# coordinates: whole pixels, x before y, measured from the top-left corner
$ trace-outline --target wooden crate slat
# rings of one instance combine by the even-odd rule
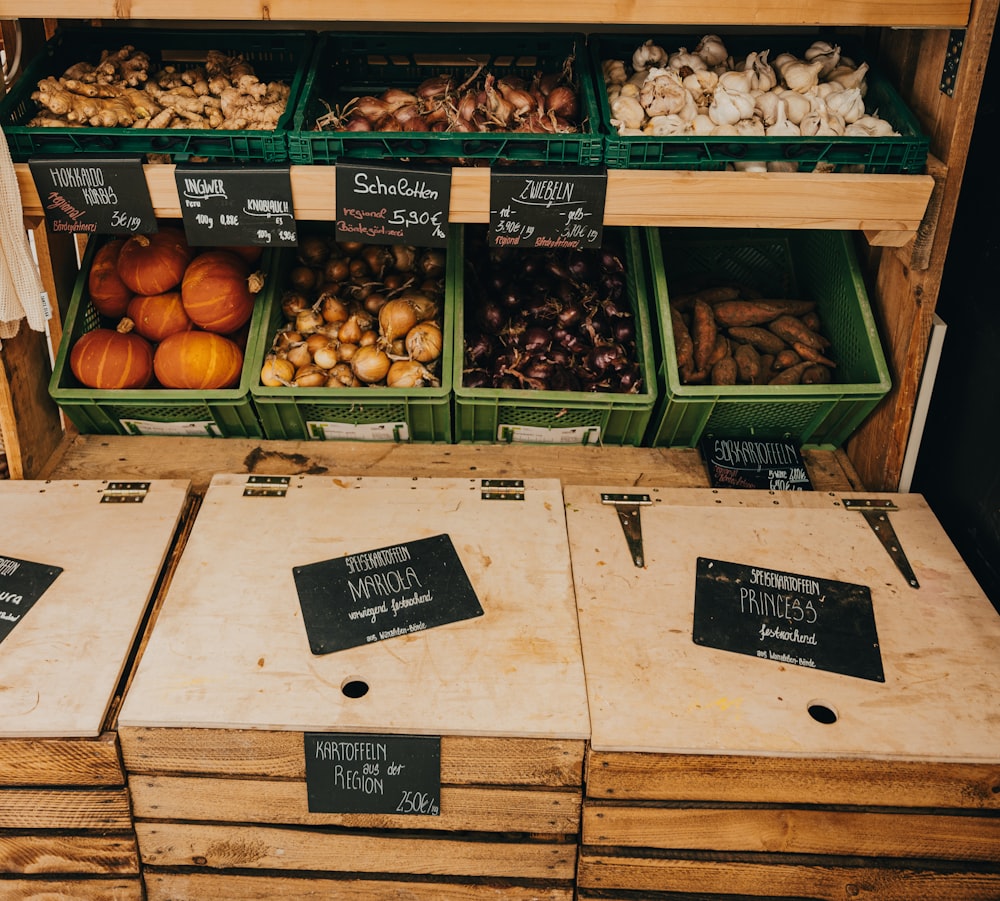
[[[0,739],[0,786],[55,785],[87,785],[124,786],[124,773],[118,751],[116,734],[106,731],[96,738],[64,739]]]
[[[846,898],[870,897],[885,901],[995,901],[1000,891],[1000,875],[993,873],[942,871],[898,865],[847,866],[806,860],[799,864],[769,862],[685,860],[617,857],[592,854],[586,848],[581,851],[578,879],[580,898],[587,898],[586,889],[601,890],[655,891],[667,884],[674,893],[707,893],[721,899],[800,897],[823,901],[842,901]]]
[[[303,733],[266,730],[194,729],[120,726],[119,734],[125,766],[129,773],[166,774],[205,774],[303,779],[305,775]],[[584,741],[509,737],[441,736],[441,777],[443,783],[462,784],[534,785],[575,787],[581,785],[585,745]]]
[[[31,789],[0,789],[0,828],[13,829],[78,829],[131,830],[132,822],[127,793],[124,787],[120,789],[63,789],[59,790]]]
[[[666,808],[593,805],[584,811],[582,840],[584,844],[682,850],[785,853],[995,862],[1000,854],[1000,818],[987,816],[948,816],[935,813],[859,811],[781,808]]]
[[[356,835],[287,828],[241,827],[185,823],[153,823],[142,821],[135,824],[143,866],[203,866],[215,869],[237,869],[331,871],[377,874],[414,874],[558,880],[573,880],[577,845],[572,842],[561,843],[474,841],[400,834]]]
[[[311,825],[340,825],[371,829],[418,829],[577,834],[580,828],[581,793],[493,788],[441,787],[441,816],[394,816],[390,815],[309,813],[306,782],[171,777],[140,775],[131,777],[129,785],[134,817],[146,819]]]
[[[408,901],[505,901],[572,901],[574,891],[569,887],[503,884],[442,882],[434,881],[408,882],[389,880],[372,881],[346,878],[342,879],[263,875],[211,874],[180,872],[161,872],[152,868],[144,873],[147,901],[257,901],[273,901],[286,898],[296,901],[329,901],[333,898],[348,898],[352,901],[384,901],[388,898],[404,898]]]
[[[0,833],[0,873],[7,874],[119,874],[139,874],[139,864],[137,846],[133,835],[123,836],[104,834],[73,834],[65,835]]]
[[[1000,810],[1000,765],[925,761],[774,757],[716,754],[655,754],[589,751],[586,782],[588,796],[599,799],[692,800],[771,803],[814,803],[819,799],[827,804],[985,809]]]
[[[141,880],[137,877],[133,879],[119,878],[108,878],[49,880],[16,879],[3,881],[0,885],[0,896],[5,901],[143,901],[143,892]]]

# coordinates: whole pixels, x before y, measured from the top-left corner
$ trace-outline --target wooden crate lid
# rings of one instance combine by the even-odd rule
[[[592,748],[602,751],[678,752],[997,762],[1000,750],[1000,618],[963,563],[924,500],[920,496],[683,489],[644,489],[654,503],[639,509],[647,568],[634,566],[615,508],[600,503],[601,492],[628,492],[630,488],[566,487],[567,516],[592,721]],[[869,586],[885,682],[880,682],[697,644],[692,637],[698,557]],[[841,499],[868,497],[890,498],[899,508],[889,519],[921,587],[909,585],[860,513],[846,509]],[[816,702],[837,714],[835,723],[819,723],[807,710]]]
[[[109,484],[103,481],[14,481],[0,482],[0,557],[58,568],[62,570],[0,643],[0,737],[86,737],[99,735],[182,512],[190,483],[183,481],[152,481],[141,502],[103,503]]]
[[[573,738],[589,738],[589,723],[561,492],[557,480],[525,480],[523,500],[485,500],[480,479],[336,478],[294,475],[284,497],[246,497],[247,475],[222,474],[212,480],[118,721],[123,726],[197,727]],[[326,654],[311,653],[292,568],[443,534],[449,535],[485,615]],[[370,686],[364,697],[346,697],[341,687],[354,679]]]

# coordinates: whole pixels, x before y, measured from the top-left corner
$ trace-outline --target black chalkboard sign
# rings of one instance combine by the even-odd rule
[[[308,811],[323,813],[365,813],[440,816],[440,737],[334,733],[304,733]]]
[[[63,570],[59,567],[51,566],[0,555],[0,643],[4,640]]]
[[[705,558],[697,559],[693,638],[695,643],[781,663],[818,669],[881,682],[885,682],[869,587]]]
[[[127,235],[156,233],[158,229],[145,175],[140,157],[101,158],[88,156],[84,158],[30,158],[28,163],[49,227],[53,232]]]
[[[175,177],[186,236],[192,246],[297,246],[297,230],[291,191],[289,166],[251,166],[213,167],[193,165],[176,165]]]
[[[314,654],[324,654],[483,615],[483,610],[448,535],[430,537],[293,568],[293,573],[310,647]]]
[[[336,217],[335,236],[337,240],[381,244],[402,243],[425,247],[447,245],[450,207],[451,174],[449,169],[399,167],[338,163],[336,170]]]
[[[607,176],[604,168],[564,167],[539,169],[492,169],[490,185],[490,215],[488,241],[493,246],[556,248],[571,248],[600,247],[603,239],[603,226]]]
[[[723,438],[705,437],[700,442],[701,451],[707,467],[712,487],[777,490],[813,490],[799,446],[789,441],[752,438]]]

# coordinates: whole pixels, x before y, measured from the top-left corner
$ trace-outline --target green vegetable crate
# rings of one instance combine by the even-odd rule
[[[584,35],[569,33],[352,33],[320,33],[313,61],[296,110],[294,128],[289,134],[289,153],[293,163],[317,163],[409,160],[442,163],[517,161],[599,166],[603,160],[603,143],[599,128],[599,108],[587,61]],[[460,132],[456,130],[411,132],[316,130],[317,119],[332,110],[342,113],[357,97],[377,97],[391,87],[411,93],[427,78],[451,74],[456,87],[477,74],[477,67],[497,77],[520,76],[529,82],[537,72],[561,72],[568,61],[578,88],[580,130],[574,133]]]
[[[462,302],[457,305],[455,316],[454,392],[456,441],[478,443],[597,444],[612,446],[640,446],[652,417],[657,393],[653,347],[648,310],[647,288],[642,267],[641,230],[636,228],[606,229],[605,238],[617,231],[625,248],[626,292],[634,319],[636,350],[641,373],[640,387],[636,393],[463,387],[465,319],[470,313]],[[453,259],[455,281],[463,278],[463,253]]]
[[[921,132],[918,121],[889,81],[871,65],[866,74],[867,93],[864,98],[866,110],[891,123],[898,136],[710,136],[686,135],[668,136],[620,135],[610,121],[611,113],[602,71],[602,61],[612,59],[623,60],[630,74],[633,53],[649,38],[669,54],[684,48],[693,51],[701,39],[701,32],[677,35],[633,34],[590,35],[588,44],[605,142],[605,161],[609,168],[721,171],[735,164],[776,162],[784,165],[793,164],[798,171],[827,170],[878,173],[921,173],[925,169],[930,139]],[[735,36],[721,34],[723,44],[735,60],[742,61],[751,52],[769,51],[769,61],[787,51],[801,58],[814,39],[826,37],[831,44],[841,45],[844,56],[859,64],[865,60],[863,50],[835,35],[809,35]]]
[[[94,307],[87,293],[87,280],[93,258],[101,242],[91,240],[88,245],[71,297],[49,387],[49,394],[82,434],[123,435],[164,435],[198,437],[264,437],[250,399],[250,383],[259,371],[248,352],[263,321],[262,297],[258,295],[247,333],[243,370],[239,384],[233,388],[208,390],[187,390],[152,387],[141,389],[94,389],[82,386],[72,373],[69,363],[71,348],[82,335],[98,327],[114,327],[115,323],[104,319]],[[265,250],[261,266],[268,282],[272,280],[276,255]]]
[[[659,383],[661,395],[646,443],[651,446],[695,447],[702,437],[754,437],[792,439],[803,445],[841,446],[890,389],[890,378],[857,259],[848,232],[820,230],[698,230],[650,229],[646,230],[652,295],[660,345]],[[814,385],[685,385],[680,379],[669,310],[669,288],[708,276],[717,284],[741,284],[759,290],[765,297],[815,300],[824,335],[832,342],[826,353],[836,361],[833,383]]]
[[[267,438],[280,439],[356,440],[402,443],[450,443],[452,438],[451,393],[452,351],[450,339],[456,287],[450,274],[446,281],[442,328],[443,344],[439,373],[440,385],[409,388],[369,387],[348,388],[264,386],[260,381],[260,371],[277,332],[285,322],[281,301],[281,284],[288,284],[285,275],[296,262],[295,249],[282,251],[277,277],[265,292],[262,322],[252,354],[256,367],[251,390],[252,399]],[[454,226],[446,253],[449,258],[456,253],[457,240]]]
[[[77,29],[61,28],[31,63],[0,104],[0,119],[14,162],[23,162],[36,155],[97,154],[139,154],[168,155],[176,162],[198,157],[220,162],[280,162],[288,160],[286,134],[293,120],[295,103],[306,75],[315,34],[303,31],[217,30],[176,30],[106,27]],[[184,70],[203,63],[210,49],[241,58],[251,65],[261,81],[283,81],[290,86],[290,96],[275,130],[253,129],[148,128],[81,126],[35,127],[27,124],[39,111],[31,96],[41,79],[59,75],[78,62],[98,63],[104,50],[115,52],[127,44],[150,55],[150,71],[169,65]]]

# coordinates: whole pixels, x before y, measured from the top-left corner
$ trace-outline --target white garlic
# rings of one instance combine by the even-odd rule
[[[822,65],[820,71],[821,78],[838,66],[841,58],[841,48],[837,45],[833,45],[825,41],[816,41],[804,52],[804,57],[807,62],[821,61]]]
[[[734,171],[751,172],[767,172],[767,163],[764,161],[733,161],[731,164]]]
[[[836,83],[845,88],[857,88],[861,90],[862,96],[864,96],[867,90],[867,85],[865,77],[869,69],[869,64],[864,62],[855,68],[841,67],[833,71],[827,76],[826,81],[832,83]]]
[[[633,129],[641,129],[646,118],[645,111],[637,98],[628,96],[623,92],[611,103],[612,124],[616,126],[620,133],[622,128]]]
[[[720,37],[715,34],[709,34],[702,37],[699,43],[695,48],[694,52],[704,60],[707,66],[712,67],[719,65],[724,62],[728,56],[728,52]]]
[[[845,128],[845,135],[870,137],[891,136],[898,136],[899,134],[889,122],[875,115],[865,115],[851,123]]]
[[[633,52],[632,65],[634,70],[639,71],[654,67],[665,66],[668,62],[668,55],[664,48],[655,44],[653,40],[649,39]]]
[[[712,134],[716,125],[706,113],[699,113],[691,122],[691,129],[694,135],[705,136]]]
[[[694,53],[689,53],[684,46],[674,53],[670,54],[668,64],[670,68],[676,71],[685,68],[695,71],[707,69],[707,65],[701,57]]]
[[[709,107],[708,114],[716,124],[726,124],[733,125],[741,119],[752,116],[754,107],[754,99],[750,94],[736,91],[727,90],[720,84],[714,93],[712,102]]]
[[[823,65],[822,59],[811,62],[798,61],[789,63],[782,69],[782,77],[785,84],[789,89],[803,94],[815,87],[819,81],[819,73]]]
[[[653,116],[643,128],[643,132],[648,135],[663,136],[672,136],[690,133],[691,127],[689,122],[676,115]]]
[[[753,94],[755,101],[755,111],[759,115],[766,127],[774,124],[777,118],[778,112],[778,107],[781,101],[779,94],[773,91],[767,91],[765,92],[757,91]]]
[[[865,105],[859,88],[852,88],[838,91],[825,98],[826,105],[831,112],[839,115],[848,123],[854,122],[865,114]]]
[[[718,75],[710,70],[704,69],[693,72],[682,79],[684,87],[692,97],[698,109],[707,109],[712,99],[713,94],[718,82]]]
[[[790,121],[787,117],[787,104],[780,96],[777,100],[777,108],[775,122],[766,128],[766,135],[770,137],[781,136],[797,136],[801,133],[798,125]]]
[[[800,132],[803,136],[834,136],[843,135],[846,125],[842,117],[830,111],[822,98],[813,97],[813,110],[803,118],[799,124]]]
[[[713,136],[737,136],[738,132],[734,124],[717,124],[710,134]]]
[[[799,124],[803,118],[812,110],[812,105],[807,95],[790,90],[786,88],[783,88],[778,91],[779,96],[785,103],[787,119],[795,124]]]
[[[606,84],[622,84],[626,82],[628,77],[623,60],[612,60],[604,60],[602,64],[602,70],[604,78]]]
[[[688,118],[694,118],[694,102],[676,73],[672,69],[654,68],[648,71],[647,77],[640,88],[639,99],[646,112],[650,117],[662,115],[678,114],[688,105],[692,111]]]
[[[784,52],[775,57],[771,62],[771,66],[779,76],[782,76],[784,67],[790,63],[800,61],[792,53]]]
[[[718,86],[728,91],[748,93],[753,89],[754,74],[752,69],[745,69],[743,70],[732,70],[725,72],[719,76],[718,82]]]
[[[788,160],[767,161],[767,172],[797,172],[800,165],[796,162]]]
[[[769,63],[767,58],[770,50],[764,50],[755,54],[752,66],[747,66],[753,70],[753,87],[759,90],[767,92],[774,88],[777,83],[777,76],[773,68]]]
[[[753,116],[739,120],[735,125],[738,135],[746,137],[761,137],[765,136],[765,127],[762,121],[756,116]]]

